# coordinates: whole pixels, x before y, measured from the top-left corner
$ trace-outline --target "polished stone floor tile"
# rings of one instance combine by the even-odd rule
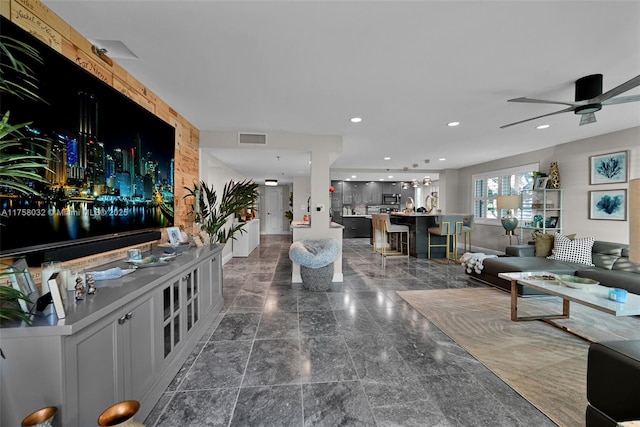
[[[203,426],[377,426],[381,427],[402,426],[554,426],[551,421],[446,335],[423,317],[396,294],[398,289],[441,289],[485,286],[468,279],[458,264],[441,265],[425,259],[389,260],[383,269],[380,256],[372,251],[369,239],[343,239],[343,283],[327,292],[310,292],[291,282],[292,266],[288,254],[292,236],[263,235],[258,248],[246,258],[233,258],[224,265],[223,309],[209,327],[145,421],[146,427]]]
[[[268,386],[241,388],[230,426],[244,427],[249,426],[264,426],[299,427],[303,424],[302,401],[302,391],[300,385],[287,385],[283,386]]]
[[[250,386],[267,385],[297,384],[301,382],[301,365],[300,344],[299,339],[272,339],[268,340],[256,340],[253,347],[242,385],[244,387]]]
[[[203,427],[226,426],[231,418],[234,402],[238,393],[238,389],[215,389],[211,390],[201,390],[185,392],[176,392],[165,408],[164,411],[155,425],[157,427],[174,427],[178,426]]]
[[[298,314],[294,312],[287,312],[276,311],[274,312],[267,312],[263,313],[256,336],[257,339],[291,338],[299,338],[299,325]]]
[[[330,311],[301,311],[299,314],[299,327],[301,336],[335,335],[338,335],[338,330],[337,321],[333,311],[329,310]]]
[[[357,372],[360,379],[367,380],[383,378],[402,377],[410,376],[411,372],[398,352],[392,342],[383,335],[363,335],[357,336],[344,337],[352,357]]]
[[[209,339],[213,341],[230,340],[251,340],[255,338],[256,333],[261,316],[259,313],[226,313],[224,317],[217,328],[213,333]]]
[[[373,413],[376,420],[376,424],[380,426],[424,427],[426,426],[433,427],[448,427],[459,426],[460,424],[449,421],[438,407],[430,402],[420,402],[420,404],[412,403],[401,403],[396,405],[379,407],[373,408]]]
[[[358,379],[357,374],[347,347],[342,337],[338,336],[321,336],[317,337],[305,337],[301,339],[302,373],[302,382],[320,382],[333,381],[354,380]]]
[[[179,387],[179,391],[190,390],[196,390],[227,387],[239,387],[250,352],[251,348],[251,341],[211,341],[205,345],[185,376]]]
[[[308,292],[299,296],[298,301],[298,311],[328,311],[332,309],[332,308],[326,293],[322,292],[314,293]]]
[[[363,389],[360,383],[355,381],[344,381],[340,382],[305,384],[303,388],[304,426],[358,426],[367,427],[375,425],[374,419]]]

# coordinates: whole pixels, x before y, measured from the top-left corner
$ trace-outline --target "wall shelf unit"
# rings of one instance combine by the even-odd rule
[[[563,189],[541,189],[539,190],[523,190],[521,193],[520,226],[521,232],[521,241],[525,241],[525,233],[529,231],[538,230],[543,233],[549,233],[562,232],[563,228]]]

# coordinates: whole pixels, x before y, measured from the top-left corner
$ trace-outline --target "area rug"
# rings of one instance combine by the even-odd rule
[[[584,415],[587,404],[586,395],[586,375],[588,342],[571,334],[541,321],[511,322],[510,317],[510,294],[493,288],[464,289],[397,291],[398,295],[493,372],[558,425],[572,427],[584,425]],[[620,319],[572,304],[572,314],[578,319],[583,316],[591,320],[586,322],[570,319],[570,326],[601,338],[618,339],[630,339],[639,333],[640,319],[634,318]],[[560,298],[522,298],[518,306],[520,316],[561,312]],[[614,336],[606,334],[608,321],[618,334]]]

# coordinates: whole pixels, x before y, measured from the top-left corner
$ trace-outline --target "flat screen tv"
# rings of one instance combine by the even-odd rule
[[[175,128],[83,69],[2,16],[0,35],[22,41],[35,48],[42,59],[42,63],[20,57],[29,67],[36,81],[39,100],[21,99],[5,93],[1,94],[0,113],[3,117],[8,110],[11,124],[30,123],[22,129],[24,136],[19,149],[27,154],[31,148],[30,139],[43,137],[48,169],[38,169],[47,182],[27,181],[28,185],[37,191],[39,195],[28,195],[0,185],[0,256],[11,256],[100,241],[118,239],[124,236],[143,233],[173,225]]]

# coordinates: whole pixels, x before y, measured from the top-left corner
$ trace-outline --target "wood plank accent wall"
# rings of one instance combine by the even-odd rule
[[[92,52],[92,44],[84,37],[38,0],[0,0],[0,13],[47,44],[53,49],[70,59],[78,65],[176,128],[175,169],[175,203],[174,210],[176,226],[184,225],[189,230],[193,221],[187,214],[190,208],[185,205],[183,198],[187,192],[182,187],[191,187],[193,183],[199,181],[199,130],[177,112],[159,98],[148,88],[115,62],[111,66]]]

